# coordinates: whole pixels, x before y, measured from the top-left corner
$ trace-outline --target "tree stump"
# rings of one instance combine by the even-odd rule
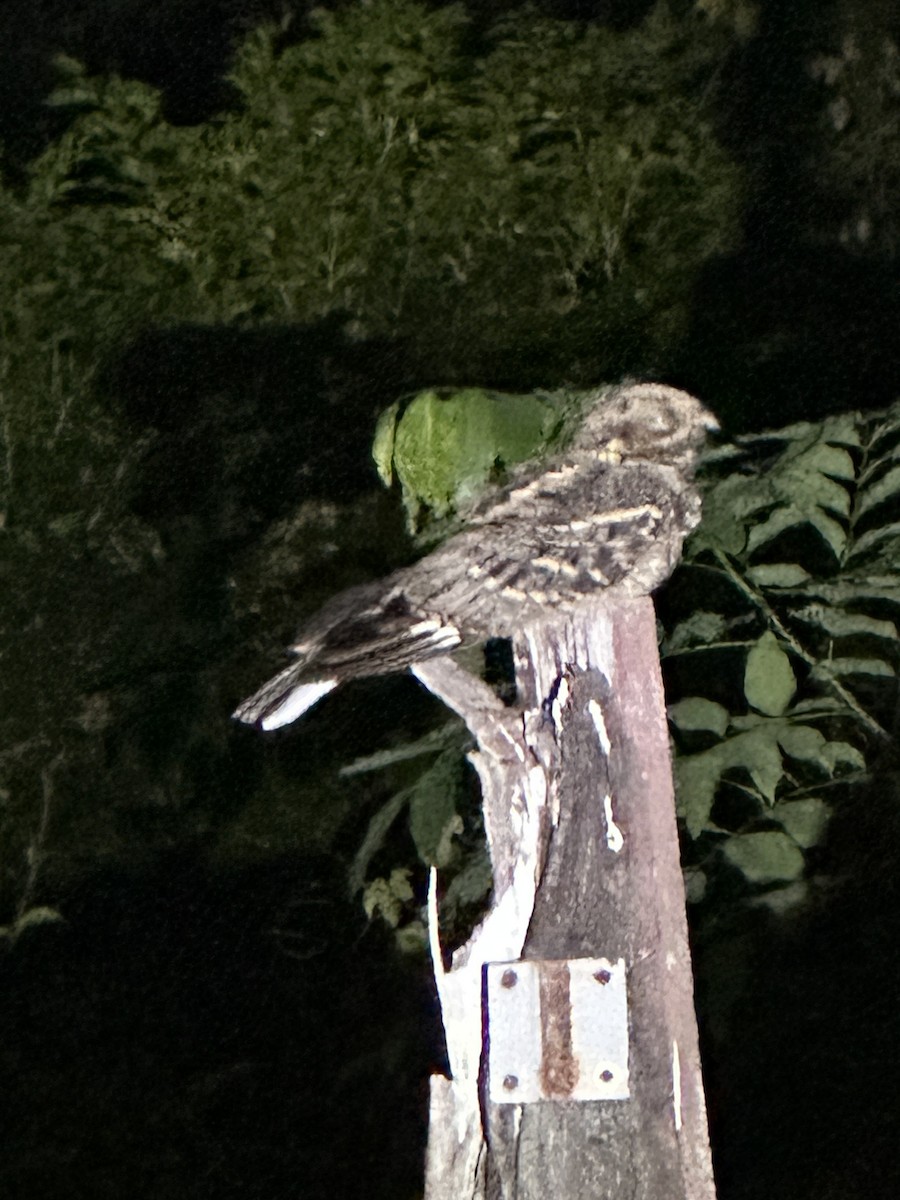
[[[446,657],[413,667],[418,680],[464,719],[478,745],[471,758],[480,776],[494,887],[490,910],[468,941],[444,964],[437,931],[438,881],[432,872],[429,911],[431,945],[452,1078],[432,1077],[426,1176],[426,1200],[530,1200],[628,1197],[643,1200],[714,1200],[666,722],[652,599],[605,595],[584,605],[575,617],[550,619],[524,629],[515,647],[520,707],[506,708],[487,686]],[[578,1099],[584,1062],[575,1051],[575,988],[579,962],[595,959],[609,963],[592,975],[600,987],[610,982],[621,962],[627,995],[627,1019],[620,1022],[628,1080],[616,1069],[601,1072],[615,1098]],[[489,1042],[517,1036],[500,1027],[503,1008],[487,1001],[488,964],[500,964],[502,985],[517,983],[519,961],[540,998],[532,1014],[539,1027],[524,1032],[539,1049],[542,1098],[513,1099],[521,1083],[516,1073],[491,1081]],[[510,1102],[496,1100],[509,1087]]]

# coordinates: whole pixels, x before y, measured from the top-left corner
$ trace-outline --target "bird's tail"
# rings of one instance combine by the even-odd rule
[[[295,720],[338,685],[337,678],[301,682],[300,676],[305,672],[303,662],[289,665],[266,683],[252,696],[238,707],[232,715],[237,719],[265,730],[276,729]]]
[[[390,674],[406,670],[413,663],[450,652],[460,644],[461,634],[455,626],[435,615],[425,615],[405,593],[399,573],[392,579],[352,588],[333,599],[305,625],[292,650],[298,657],[235,710],[235,718],[268,731],[292,722],[343,681],[369,676]]]

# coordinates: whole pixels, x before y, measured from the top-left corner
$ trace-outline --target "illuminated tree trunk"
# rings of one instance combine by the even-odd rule
[[[448,965],[443,963],[437,936],[438,879],[432,878],[431,921],[432,948],[452,1078],[432,1077],[426,1200],[528,1200],[638,1197],[647,1200],[710,1200],[714,1197],[678,849],[669,751],[652,600],[606,597],[563,625],[558,619],[524,630],[517,652],[517,677],[524,708],[505,708],[488,688],[448,659],[435,659],[414,669],[419,681],[462,716],[479,744],[472,760],[481,777],[485,823],[493,863],[494,891],[490,912]],[[610,1020],[610,1063],[583,1047],[583,1037]],[[620,982],[628,1000],[617,1010],[614,994]]]

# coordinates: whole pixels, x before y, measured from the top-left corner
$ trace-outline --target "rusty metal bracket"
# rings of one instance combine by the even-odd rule
[[[486,964],[486,985],[489,1097],[493,1103],[527,1103],[543,1100],[591,1101],[596,1100],[626,1100],[629,1096],[628,1071],[628,1016],[625,962],[621,959],[614,963],[602,958],[557,960],[534,960]]]

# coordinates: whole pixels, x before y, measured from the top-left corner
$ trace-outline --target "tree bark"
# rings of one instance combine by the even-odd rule
[[[516,651],[521,708],[505,708],[486,686],[448,659],[435,659],[414,668],[421,682],[463,717],[478,743],[472,759],[481,779],[485,824],[495,879],[489,913],[445,967],[437,937],[437,883],[433,875],[430,902],[432,950],[452,1078],[432,1077],[426,1200],[536,1200],[559,1194],[573,1200],[620,1196],[642,1200],[710,1200],[714,1199],[679,857],[665,711],[652,600],[606,596],[566,622],[547,621],[524,630]],[[490,1099],[485,1035],[495,1014],[485,1010],[485,964],[537,960],[558,974],[557,959],[624,959],[628,997],[628,1098],[599,1100],[543,1099],[528,1103],[496,1103]]]

